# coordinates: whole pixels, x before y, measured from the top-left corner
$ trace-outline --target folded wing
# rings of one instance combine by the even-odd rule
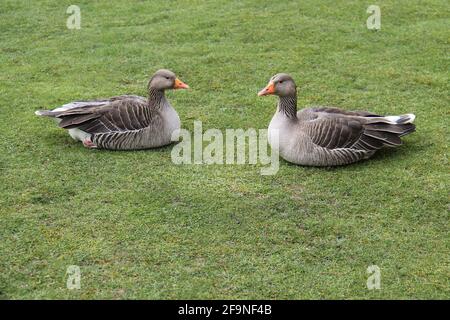
[[[73,102],[51,111],[39,111],[35,113],[42,116],[53,117],[60,120],[58,125],[62,128],[69,129],[77,128],[88,133],[102,133],[138,130],[147,127],[152,119],[145,98],[137,96],[118,96],[110,99],[104,100]]]
[[[392,116],[386,117],[367,112],[361,111],[352,112],[334,108],[311,108],[300,112],[300,118],[304,118],[303,124],[304,132],[306,132],[315,145],[328,149],[348,149],[368,151],[368,152],[377,150],[385,146],[398,146],[402,144],[401,137],[415,130],[415,126],[411,123],[414,119],[414,115]]]

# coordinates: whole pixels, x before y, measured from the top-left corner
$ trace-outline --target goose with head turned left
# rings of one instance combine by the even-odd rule
[[[178,79],[171,70],[160,69],[150,79],[148,85],[148,98],[132,95],[124,95],[105,99],[86,101],[79,101],[66,104],[53,110],[40,110],[35,112],[36,115],[55,118],[61,128],[67,129],[71,137],[76,140],[82,141],[84,146],[88,148],[94,148],[116,150],[133,150],[160,147],[171,143],[171,136],[174,131],[180,128],[180,118],[165,96],[165,90],[172,89],[186,89],[190,87]]]
[[[416,126],[412,123],[416,117],[412,114],[396,116],[384,116],[365,111],[348,111],[332,107],[316,107],[303,109],[297,112],[297,87],[292,77],[284,72],[273,76],[270,80],[268,85],[258,93],[259,96],[272,95],[278,95],[278,103],[277,110],[268,127],[269,144],[278,146],[280,156],[291,163],[310,166],[333,166],[350,164],[363,159],[367,159],[374,155],[376,151],[385,146],[396,147],[402,144],[401,137],[414,131]]]

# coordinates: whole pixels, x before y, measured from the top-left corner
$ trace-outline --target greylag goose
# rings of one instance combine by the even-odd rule
[[[180,120],[178,114],[165,97],[165,89],[185,89],[190,87],[178,79],[172,71],[160,69],[150,79],[148,85],[148,99],[140,96],[130,95],[117,96],[107,99],[87,101],[79,101],[66,104],[53,110],[40,110],[35,112],[35,115],[55,118],[61,128],[67,129],[71,137],[76,140],[82,141],[83,145],[88,148],[93,148],[117,150],[133,150],[160,147],[171,143],[172,132],[180,128]]]
[[[272,147],[277,143],[280,156],[289,162],[301,165],[314,166],[333,166],[349,164],[363,159],[367,159],[384,146],[395,147],[402,144],[401,137],[414,131],[416,126],[412,123],[416,117],[412,114],[408,114],[397,116],[383,116],[365,111],[348,111],[332,107],[316,107],[303,109],[297,112],[297,87],[292,77],[287,74],[281,73],[272,77],[267,86],[258,93],[259,97],[272,94],[279,97],[277,110],[270,123],[268,130],[268,137],[269,143]]]

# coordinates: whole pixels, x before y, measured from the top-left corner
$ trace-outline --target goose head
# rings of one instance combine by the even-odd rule
[[[154,89],[162,91],[169,89],[188,89],[189,86],[177,78],[175,74],[171,71],[166,69],[161,69],[156,71],[149,81],[149,89]]]
[[[293,79],[289,74],[284,73],[280,73],[273,76],[269,81],[266,87],[259,91],[258,96],[272,95],[276,95],[280,97],[289,96],[296,96],[296,85]]]

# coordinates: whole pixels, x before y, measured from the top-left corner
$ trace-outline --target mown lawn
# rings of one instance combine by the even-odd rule
[[[258,1],[85,1],[0,1],[0,97],[2,138],[0,142],[0,297],[7,299],[39,298],[110,299],[135,298],[264,298],[273,299],[300,298],[401,299],[449,298],[449,175],[448,171],[449,61],[449,1]],[[417,132],[405,138],[405,145],[398,149],[380,152],[372,160],[340,168],[305,168],[282,162],[275,176],[260,176],[261,165],[173,165],[170,154],[171,147],[135,152],[88,151],[48,120],[36,117],[33,110],[54,107],[70,101],[129,93],[145,95],[148,76],[160,67],[173,69],[193,90],[167,93],[179,113],[183,127],[192,131],[194,119],[203,121],[203,128],[266,128],[275,110],[275,98],[258,98],[256,94],[277,71],[293,74],[299,87],[299,105],[334,105],[349,109],[365,109],[384,114],[416,113]],[[367,7],[373,3],[381,6],[381,32],[366,29]],[[66,267],[78,264],[82,273],[80,290],[66,289]],[[67,7],[72,4],[81,6],[81,30],[66,29]],[[381,270],[381,290],[367,290],[367,266],[376,264]]]

